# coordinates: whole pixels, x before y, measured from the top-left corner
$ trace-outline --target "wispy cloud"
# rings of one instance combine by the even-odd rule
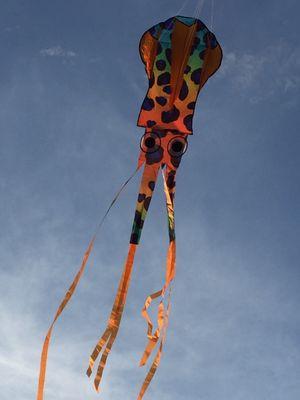
[[[43,49],[40,50],[40,54],[44,56],[54,57],[71,58],[76,57],[77,55],[74,51],[65,49],[59,45],[58,45],[56,46],[55,46]]]
[[[224,57],[222,67],[220,71],[219,77],[228,79],[235,90],[244,91],[249,97],[250,102],[256,103],[271,97],[277,93],[282,94],[286,94],[294,91],[300,89],[300,76],[299,72],[300,64],[300,47],[294,47],[285,41],[279,40],[277,44],[269,46],[257,52],[245,52],[247,53],[228,51],[224,51]],[[248,94],[251,89],[251,95]]]
[[[20,25],[15,25],[13,26],[8,26],[3,29],[3,31],[8,33],[13,32],[19,30],[20,30]]]

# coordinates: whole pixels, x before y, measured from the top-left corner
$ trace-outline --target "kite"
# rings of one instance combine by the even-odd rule
[[[175,16],[157,24],[143,34],[139,46],[140,54],[149,82],[149,86],[138,117],[137,125],[146,129],[140,141],[140,151],[136,171],[124,184],[110,205],[88,247],[79,270],[63,300],[47,333],[42,350],[37,400],[43,400],[48,349],[54,324],[72,296],[83,273],[88,259],[94,245],[97,233],[109,211],[123,189],[137,171],[144,165],[127,256],[110,316],[106,327],[90,356],[87,375],[91,376],[99,356],[100,360],[95,372],[94,387],[98,391],[108,357],[118,333],[124,309],[136,252],[159,172],[162,171],[168,221],[169,243],[167,252],[165,281],[161,289],[147,297],[141,312],[147,323],[147,343],[140,362],[141,366],[146,364],[153,351],[156,351],[152,364],[139,392],[137,399],[142,399],[159,365],[166,336],[170,307],[171,284],[176,274],[176,255],[174,203],[176,171],[188,146],[188,136],[193,134],[193,116],[198,95],[205,83],[220,67],[222,59],[222,50],[214,35],[199,19],[179,16]],[[148,312],[153,300],[159,300],[157,316],[157,325],[155,329]]]

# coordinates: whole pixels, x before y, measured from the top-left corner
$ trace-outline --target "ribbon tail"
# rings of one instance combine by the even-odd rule
[[[99,392],[99,387],[102,377],[103,372],[106,365],[107,359],[117,335],[117,331],[113,331],[102,354],[100,361],[94,381],[94,386],[97,392],[98,390]]]
[[[88,377],[90,377],[93,371],[94,364],[103,349],[102,357],[99,364],[94,384],[97,391],[99,391],[99,387],[106,362],[108,356],[118,332],[125,304],[131,276],[136,249],[137,245],[130,244],[129,250],[120,281],[117,293],[106,329],[96,345],[90,357],[87,373]],[[107,342],[106,348],[104,347]]]
[[[148,296],[145,302],[141,313],[143,317],[147,322],[148,326],[147,333],[148,338],[152,337],[153,325],[153,324],[148,313],[148,309],[150,306],[153,300],[161,296],[162,294],[162,290],[160,290]]]
[[[168,220],[169,240],[170,240],[167,254],[166,267],[165,284],[161,290],[147,297],[142,312],[143,317],[146,319],[148,326],[148,342],[140,362],[141,366],[145,364],[158,343],[160,343],[159,347],[149,371],[144,381],[138,396],[138,400],[142,399],[160,363],[163,347],[165,341],[170,309],[170,302],[171,290],[170,285],[176,274],[176,253],[175,230],[174,196],[175,194],[175,180],[176,170],[172,170],[167,166],[164,172],[162,171],[165,195]],[[165,312],[162,299],[159,305],[158,316],[158,328],[152,336],[153,325],[149,316],[148,311],[151,304],[152,300],[160,296],[164,297],[165,293],[169,287],[167,311]]]
[[[154,334],[152,335],[148,335],[149,340],[142,357],[140,362],[140,366],[141,366],[145,365],[152,352],[156,346],[157,343],[160,337],[161,331],[163,327],[164,324],[165,312],[163,301],[161,301],[158,307],[158,318],[157,316],[158,327]]]
[[[170,308],[170,293],[169,295],[168,304],[166,312],[164,316],[164,322],[162,331],[162,335],[159,347],[155,357],[146,377],[143,383],[138,396],[136,400],[142,400],[142,399],[152,380],[155,374],[160,363],[164,344],[166,336],[166,332],[168,324]]]
[[[46,373],[48,354],[49,347],[53,328],[56,321],[71,298],[84,272],[86,265],[94,244],[97,234],[102,226],[111,209],[119,197],[121,193],[138,171],[142,164],[139,162],[137,167],[133,173],[124,183],[116,194],[109,206],[106,212],[101,220],[91,241],[85,253],[80,267],[73,281],[60,305],[57,311],[53,321],[48,331],[44,341],[41,356],[39,375],[38,387],[37,396],[37,400],[43,400],[44,396],[44,390]]]
[[[90,377],[92,373],[93,368],[95,361],[102,350],[103,347],[109,338],[111,334],[111,332],[110,328],[107,328],[102,336],[99,340],[92,353],[90,357],[89,366],[86,373],[87,373],[87,376]]]
[[[85,269],[86,265],[94,244],[95,236],[94,236],[91,241],[85,253],[83,258],[82,263],[74,279],[60,305],[57,310],[56,314],[52,323],[49,329],[45,338],[42,350],[40,363],[39,378],[37,396],[37,400],[43,400],[44,396],[44,391],[46,371],[47,366],[48,352],[52,334],[53,328],[55,323],[66,306],[71,298],[82,276]]]
[[[145,393],[153,378],[154,374],[155,374],[160,363],[161,356],[163,347],[163,343],[161,342],[157,353],[149,371],[143,383],[137,399],[137,400],[141,400],[143,397]]]
[[[91,377],[95,361],[102,351],[103,351],[97,371],[94,383],[97,391],[98,391],[108,356],[115,340],[119,329],[125,305],[131,278],[136,250],[140,240],[141,234],[151,200],[157,177],[159,166],[154,166],[146,164],[143,172],[133,224],[128,253],[119,284],[118,289],[106,329],[102,336],[95,347],[90,357],[89,366],[87,370],[87,375]],[[106,348],[103,347],[107,343]]]
[[[160,313],[158,310],[158,327],[154,334],[152,334],[153,324],[148,313],[148,310],[153,300],[161,296],[163,297],[170,284],[174,278],[176,273],[176,253],[175,230],[174,204],[175,186],[175,177],[176,171],[166,167],[166,170],[162,172],[164,186],[164,190],[166,198],[166,205],[168,220],[169,240],[170,240],[168,248],[166,264],[166,268],[165,283],[163,287],[160,291],[154,293],[147,297],[142,310],[142,315],[147,322],[148,326],[147,335],[149,339],[140,362],[140,366],[144,366],[158,342],[160,335],[163,322],[160,321]]]

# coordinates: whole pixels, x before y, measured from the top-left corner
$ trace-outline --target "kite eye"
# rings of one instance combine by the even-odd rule
[[[181,136],[176,136],[169,141],[168,147],[168,151],[172,158],[173,157],[180,157],[186,152],[188,145],[186,138],[185,138]]]
[[[161,143],[160,138],[155,132],[147,132],[142,136],[141,140],[140,145],[142,151],[149,154],[154,152],[157,151],[160,146]]]

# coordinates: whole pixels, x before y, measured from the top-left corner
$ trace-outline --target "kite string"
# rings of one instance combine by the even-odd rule
[[[131,180],[136,174],[140,168],[141,166],[141,164],[139,164],[135,170],[131,175],[123,184],[114,197],[109,206],[107,210],[100,221],[95,231],[94,237],[95,236],[96,236],[101,228],[105,220],[111,209],[117,200],[124,189]]]
[[[193,17],[197,19],[199,17],[204,4],[205,0],[199,0],[197,3],[193,13]],[[176,13],[176,16],[180,16],[180,14],[185,8],[189,2],[189,0],[186,0],[182,6],[180,7]],[[161,40],[165,34],[166,36],[166,33],[163,33],[160,38]]]
[[[176,15],[180,15],[180,14],[184,9],[189,2],[189,0],[186,0],[182,6],[177,12]]]
[[[211,0],[211,16],[210,27],[211,31],[213,30],[214,16],[214,0]]]
[[[205,0],[199,0],[196,6],[193,14],[196,19],[199,17],[201,12],[204,5]]]

